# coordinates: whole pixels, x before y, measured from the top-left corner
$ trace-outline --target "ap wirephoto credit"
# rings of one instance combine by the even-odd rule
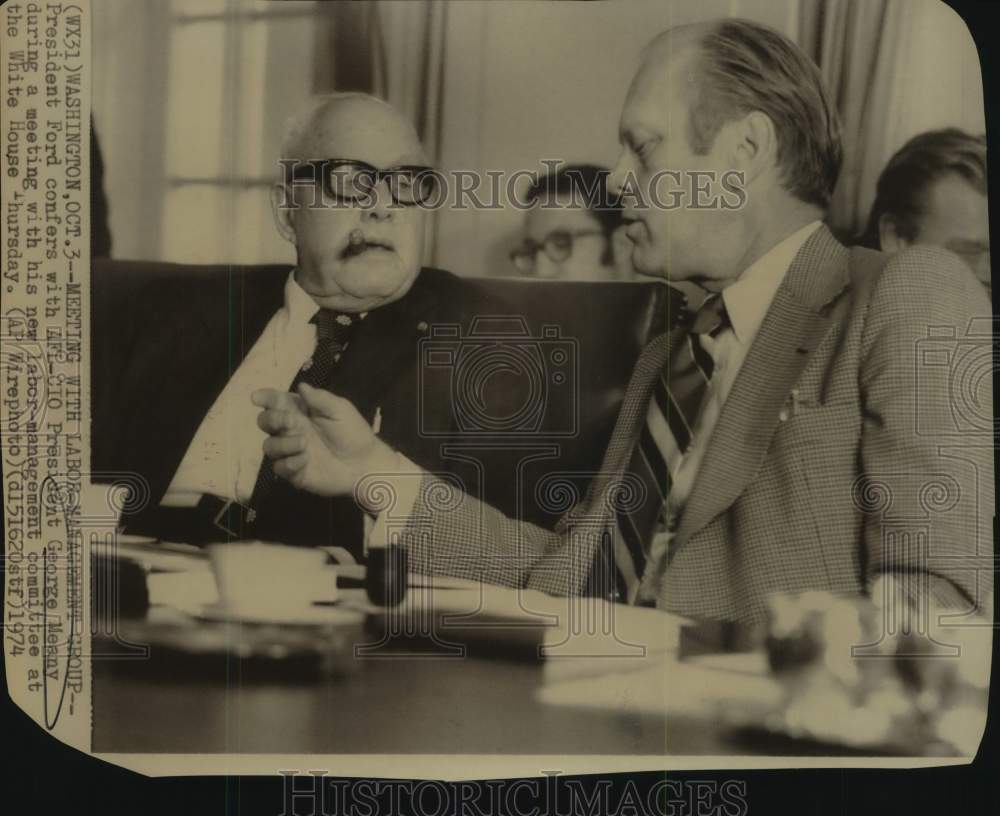
[[[627,800],[609,788],[575,787],[574,774],[707,769],[734,774],[709,783],[667,778],[635,795],[632,814],[755,812],[741,769],[964,766],[979,753],[987,720],[993,638],[997,326],[992,307],[983,78],[975,40],[960,15],[941,0],[608,0],[604,2],[207,0],[56,0],[3,6],[3,339],[4,645],[9,696],[54,741],[146,775],[270,775],[292,813],[454,812],[619,813]],[[516,790],[480,784],[509,777],[531,778]]]

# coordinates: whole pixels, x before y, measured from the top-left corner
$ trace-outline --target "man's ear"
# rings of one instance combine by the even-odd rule
[[[910,241],[904,238],[899,234],[897,226],[891,215],[887,213],[883,213],[879,219],[879,234],[880,250],[892,253],[898,252],[910,245]]]
[[[284,185],[277,183],[271,187],[270,193],[271,209],[279,234],[294,246],[296,245],[296,235],[294,221],[297,211],[293,206],[293,200],[290,193]]]
[[[778,142],[774,125],[770,117],[759,111],[752,111],[731,125],[734,129],[732,134],[733,140],[731,161],[734,168],[743,171],[746,182],[752,181],[768,168],[776,166]]]

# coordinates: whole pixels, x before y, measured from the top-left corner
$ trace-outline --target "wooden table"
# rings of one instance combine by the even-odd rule
[[[746,749],[730,742],[713,709],[720,696],[766,700],[778,693],[756,656],[739,656],[740,662],[720,667],[678,661],[677,648],[682,619],[655,610],[612,605],[591,599],[561,599],[539,594],[448,581],[449,585],[409,589],[408,610],[432,608],[445,615],[472,615],[463,628],[478,627],[477,647],[464,657],[414,652],[410,642],[376,650],[375,656],[357,657],[351,647],[373,640],[361,626],[341,625],[335,629],[334,668],[318,672],[297,669],[294,661],[265,661],[263,669],[237,657],[240,625],[227,634],[234,646],[191,664],[153,645],[149,659],[97,659],[93,665],[93,748],[96,752],[398,754],[566,754],[639,755],[742,753]],[[192,634],[209,625],[187,618],[180,603],[153,607],[149,622],[122,629],[134,642],[162,627],[189,627]],[[372,613],[360,590],[341,590],[338,608]],[[522,641],[520,655],[495,656],[511,641]],[[190,587],[205,575],[173,576],[175,585]],[[537,659],[532,638],[542,645],[543,659]],[[507,628],[483,627],[502,618]]]

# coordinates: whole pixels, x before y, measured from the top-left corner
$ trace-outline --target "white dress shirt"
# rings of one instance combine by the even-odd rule
[[[161,502],[168,506],[194,506],[205,493],[246,503],[251,497],[263,457],[262,445],[266,435],[256,426],[259,409],[251,403],[251,394],[258,388],[288,388],[305,361],[314,353],[316,342],[316,326],[310,322],[319,309],[314,299],[298,285],[292,271],[285,285],[283,305],[274,315],[207,413],[192,440]]]
[[[763,255],[721,292],[730,324],[714,337],[700,336],[702,346],[713,359],[714,366],[701,409],[693,427],[691,441],[683,456],[677,460],[667,501],[667,517],[678,517],[686,503],[703,460],[707,446],[726,400],[779,287],[799,250],[821,223],[816,220],[796,231]]]
[[[650,545],[641,594],[648,598],[656,598],[656,585],[665,557],[702,464],[708,445],[725,403],[751,346],[780,286],[796,255],[806,241],[820,225],[820,221],[813,221],[796,231],[764,254],[722,291],[722,297],[729,319],[729,324],[714,337],[703,334],[700,338],[702,346],[712,357],[714,365],[699,414],[694,424],[690,443],[683,455],[672,460],[671,485],[665,508],[666,526],[655,533]]]

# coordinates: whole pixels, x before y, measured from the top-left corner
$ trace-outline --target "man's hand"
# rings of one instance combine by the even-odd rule
[[[298,488],[325,496],[352,495],[358,482],[368,474],[393,472],[397,468],[398,456],[375,435],[371,427],[349,401],[326,391],[301,384],[298,395],[269,388],[255,391],[252,396],[253,403],[263,409],[258,417],[258,426],[269,435],[263,445],[265,455],[274,461],[275,473]]]

